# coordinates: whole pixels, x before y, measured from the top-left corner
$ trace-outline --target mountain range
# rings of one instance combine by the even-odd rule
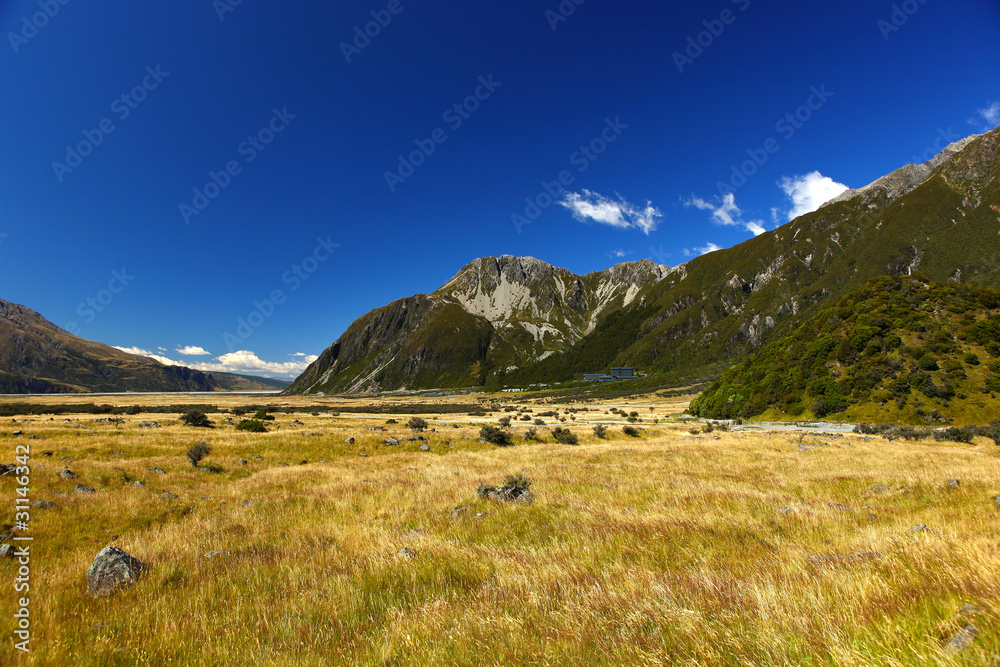
[[[151,358],[127,353],[101,343],[84,340],[60,328],[29,308],[0,299],[0,394],[48,393],[225,391],[263,391],[284,389],[289,383],[225,373],[205,373],[185,367],[165,365]]]
[[[716,376],[736,359],[789,332],[823,306],[877,276],[919,273],[931,280],[1000,288],[1000,181],[1000,133],[999,129],[954,143],[924,165],[908,165],[863,188],[845,193],[812,212],[734,247],[710,253],[673,268],[646,261],[621,263],[607,270],[580,276],[533,258],[491,257],[474,260],[434,293],[401,299],[358,318],[290,387],[288,393],[325,393],[464,386],[492,388],[569,380],[616,365],[626,365],[670,378],[717,368]]]

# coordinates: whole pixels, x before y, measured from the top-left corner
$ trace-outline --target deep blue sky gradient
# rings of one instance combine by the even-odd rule
[[[707,212],[684,204],[694,195],[714,202],[717,182],[772,136],[782,148],[736,194],[737,206],[772,229],[771,208],[791,208],[777,182],[814,171],[857,188],[925,153],[942,132],[960,137],[985,128],[966,121],[1000,97],[1000,3],[988,0],[910,0],[917,11],[886,41],[877,23],[893,14],[893,2],[726,1],[696,3],[586,0],[554,31],[545,15],[560,2],[477,2],[401,0],[402,12],[348,64],[339,47],[389,2],[362,0],[278,3],[245,0],[221,21],[211,0],[173,0],[169,4],[71,0],[15,53],[9,39],[40,6],[28,0],[0,2],[0,208],[0,297],[32,307],[63,327],[75,322],[82,336],[115,345],[168,350],[167,356],[194,364],[230,351],[223,336],[276,288],[287,298],[238,348],[272,362],[289,362],[291,352],[319,353],[361,314],[401,297],[434,290],[475,257],[502,254],[531,255],[584,274],[620,261],[647,258],[674,265],[691,259],[684,252],[713,243],[726,247],[751,237],[745,229],[714,225]],[[658,229],[649,234],[576,221],[566,208],[551,206],[519,234],[510,217],[567,168],[574,173],[573,191],[587,190],[662,210]],[[439,127],[449,136],[414,174],[391,193],[383,174]],[[243,171],[188,225],[178,208],[232,159]],[[60,183],[51,165],[107,117],[116,129]],[[737,18],[681,73],[672,56],[728,8]],[[629,126],[583,174],[569,163],[573,152],[599,135],[609,117]],[[792,138],[781,139],[774,122],[806,102],[814,85],[834,94]],[[502,85],[455,131],[441,115],[490,75]],[[276,107],[297,116],[251,164],[237,147],[269,122]],[[123,121],[110,106],[158,66],[170,75]],[[283,276],[316,249],[318,236],[341,246],[295,291]],[[134,278],[91,322],[78,307],[97,295],[123,266]],[[176,346],[203,346],[213,357],[180,357]]]

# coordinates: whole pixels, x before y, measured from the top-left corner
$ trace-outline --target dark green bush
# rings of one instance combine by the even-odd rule
[[[207,417],[204,412],[193,410],[181,416],[180,420],[186,425],[194,427],[207,428],[213,428],[213,423]]]
[[[205,442],[199,442],[188,449],[186,454],[190,461],[193,467],[197,468],[200,461],[210,454],[210,446]]]
[[[243,420],[236,425],[236,430],[254,433],[268,433],[267,429],[263,422],[256,419],[252,419],[250,420]]]
[[[553,430],[553,435],[556,441],[562,444],[573,445],[578,445],[578,436],[568,429],[565,429],[558,427]]]
[[[502,429],[490,425],[486,425],[481,428],[480,434],[480,438],[489,443],[499,446],[513,446],[512,437],[510,433]]]

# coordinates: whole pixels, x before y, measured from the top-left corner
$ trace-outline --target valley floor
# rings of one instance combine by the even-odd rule
[[[8,631],[0,648],[0,664],[89,665],[507,665],[642,665],[983,665],[1000,661],[1000,451],[982,437],[975,444],[890,442],[878,437],[777,431],[697,433],[676,419],[684,403],[651,399],[613,403],[641,417],[639,438],[623,434],[624,419],[595,403],[566,406],[524,404],[542,442],[521,438],[531,425],[491,405],[488,416],[426,414],[429,452],[404,425],[408,415],[277,413],[270,434],[240,434],[217,413],[211,430],[181,426],[174,415],[138,414],[117,425],[95,415],[35,416],[0,420],[0,462],[12,463],[17,445],[30,445],[30,498],[55,502],[52,509],[30,508],[30,537],[30,654],[17,651]],[[98,552],[113,543],[152,568],[136,585],[105,599],[88,596],[85,572]],[[531,480],[532,505],[504,504],[478,498],[476,488],[520,471]],[[516,447],[499,448],[479,441],[479,428],[512,416]],[[0,560],[4,609],[15,609],[17,561]],[[17,480],[0,476],[5,525],[13,521]],[[185,457],[188,447],[204,439],[213,450],[196,471]],[[968,624],[979,630],[969,646],[956,652],[946,646]],[[550,434],[557,425],[579,434],[579,446],[556,444]],[[590,421],[609,422],[606,440],[594,435]],[[176,403],[176,397],[143,399],[146,405]],[[77,483],[95,488],[94,494],[77,493]],[[60,479],[65,468],[80,479]],[[12,629],[12,613],[0,625]]]

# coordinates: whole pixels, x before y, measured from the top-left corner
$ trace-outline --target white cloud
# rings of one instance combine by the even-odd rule
[[[116,349],[131,354],[143,356],[151,356],[153,352],[146,350],[136,347],[129,347],[129,348],[118,346],[111,346]]]
[[[165,365],[176,366],[184,366],[205,372],[243,373],[293,379],[306,369],[308,365],[317,360],[319,356],[300,353],[289,355],[296,360],[285,362],[271,362],[260,359],[253,351],[239,351],[225,354],[215,358],[214,362],[183,363],[136,347],[130,348],[117,347],[123,351],[149,357],[156,360]]]
[[[817,171],[813,171],[807,174],[793,177],[785,177],[778,183],[792,203],[792,209],[787,212],[787,219],[790,221],[802,215],[818,210],[821,206],[849,189],[846,185],[839,183]]]
[[[184,356],[207,356],[211,354],[210,352],[198,346],[187,346],[183,347],[178,347],[175,351]]]
[[[997,127],[1000,122],[1000,102],[994,102],[982,109],[978,109],[975,116],[967,121],[968,123],[981,128],[987,132]]]
[[[618,250],[614,250],[608,253],[607,252],[608,257],[615,259],[619,259],[623,258],[632,253],[620,249]]]
[[[766,231],[763,220],[754,220],[746,221],[742,219],[742,212],[735,202],[735,194],[728,193],[722,197],[721,203],[717,206],[701,198],[693,197],[684,204],[688,206],[693,206],[701,210],[711,211],[713,222],[725,226],[742,227],[758,236]]]
[[[638,229],[647,235],[656,229],[659,219],[664,215],[648,201],[645,208],[637,208],[619,195],[617,201],[585,189],[580,193],[567,193],[558,204],[572,211],[573,217],[582,222],[592,221],[621,229]]]
[[[684,255],[689,257],[697,255],[703,255],[720,250],[721,247],[710,241],[705,247],[697,247],[692,250],[687,248],[683,250]]]

